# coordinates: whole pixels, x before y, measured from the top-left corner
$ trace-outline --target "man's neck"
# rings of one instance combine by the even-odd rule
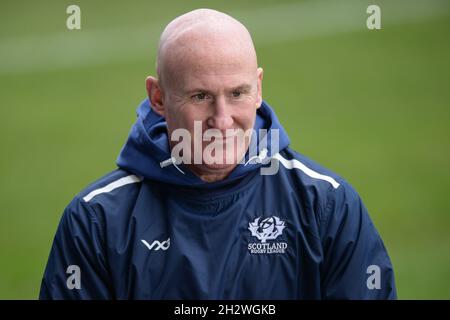
[[[233,170],[236,166],[236,164],[232,167],[215,171],[216,170],[207,170],[209,171],[202,170],[195,166],[192,165],[187,167],[202,180],[209,183],[216,182],[224,179],[228,177],[228,176]]]
[[[225,179],[229,174],[230,173],[223,174],[225,173],[219,174],[212,174],[208,173],[208,174],[199,175],[200,179],[201,179],[204,181],[209,183],[219,181]]]

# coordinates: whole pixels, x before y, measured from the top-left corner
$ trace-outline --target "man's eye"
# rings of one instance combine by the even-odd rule
[[[200,94],[196,94],[192,96],[194,99],[199,100],[204,100],[206,98],[206,94],[204,93],[198,93]]]
[[[239,91],[233,91],[232,95],[236,98],[241,96],[241,92]]]

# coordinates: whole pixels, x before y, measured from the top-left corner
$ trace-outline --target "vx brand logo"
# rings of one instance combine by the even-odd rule
[[[141,240],[142,243],[150,250],[167,250],[170,246],[170,238],[169,238],[166,240],[161,242],[157,240],[153,241],[154,242],[150,245],[146,240]]]

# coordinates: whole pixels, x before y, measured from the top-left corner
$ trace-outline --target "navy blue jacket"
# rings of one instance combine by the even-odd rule
[[[258,110],[255,129],[279,129],[280,150],[272,150],[270,144],[258,161],[251,161],[247,165],[241,164],[224,180],[212,183],[204,182],[181,165],[169,165],[161,167],[161,163],[171,158],[165,121],[151,110],[149,101],[145,100],[138,109],[138,118],[117,160],[118,169],[98,180],[77,195],[66,208],[59,224],[43,278],[40,294],[41,299],[396,299],[393,269],[385,247],[356,191],[340,177],[289,148],[289,138],[266,101]]]

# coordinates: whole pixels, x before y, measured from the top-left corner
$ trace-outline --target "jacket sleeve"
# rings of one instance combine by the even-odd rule
[[[324,211],[324,223],[321,229],[321,236],[324,255],[321,278],[321,290],[323,299],[396,299],[396,292],[393,268],[388,254],[381,238],[371,220],[361,198],[349,184],[345,183],[338,188],[332,191],[333,195],[329,197],[327,205]]]
[[[59,224],[53,243],[41,285],[39,299],[112,299],[111,283],[104,252],[102,229],[101,223],[93,210],[83,200],[76,197],[66,208]]]

